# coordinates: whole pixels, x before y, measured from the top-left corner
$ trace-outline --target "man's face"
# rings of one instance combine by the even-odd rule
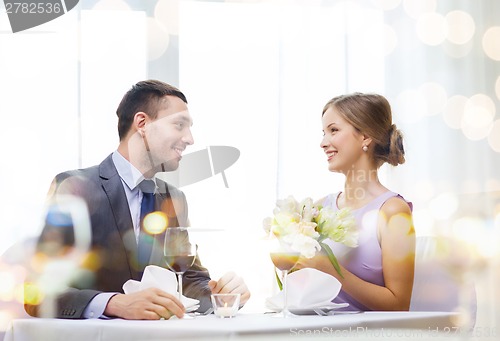
[[[194,143],[191,131],[191,127],[193,122],[188,110],[186,103],[179,98],[174,96],[166,96],[168,103],[159,111],[156,119],[147,123],[145,127],[145,134],[149,146],[151,158],[153,164],[151,168],[158,168],[159,171],[173,171],[177,169],[183,152],[187,146]]]

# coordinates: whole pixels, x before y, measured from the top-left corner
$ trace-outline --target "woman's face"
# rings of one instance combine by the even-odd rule
[[[363,151],[364,135],[357,130],[341,116],[335,108],[331,107],[324,113],[322,120],[323,130],[324,136],[321,145],[327,157],[328,167],[330,171],[338,172],[346,174],[350,171],[355,170]]]

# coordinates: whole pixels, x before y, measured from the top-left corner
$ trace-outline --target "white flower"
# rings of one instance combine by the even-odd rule
[[[356,222],[350,210],[346,208],[336,211],[330,208],[323,208],[320,212],[317,219],[321,234],[334,241],[342,243],[350,247],[357,247],[358,232],[356,228]]]
[[[269,217],[266,217],[263,221],[263,227],[267,235],[268,234],[272,231],[271,230],[273,221],[273,219]]]
[[[307,258],[312,258],[321,247],[320,246],[316,239],[313,238],[300,233],[293,233],[283,237],[283,242],[289,245],[292,250],[298,252],[303,256]]]
[[[299,202],[290,196],[282,200],[277,200],[275,209],[273,211],[274,217],[264,219],[263,224],[264,230],[269,234],[277,238],[287,248],[296,252],[300,252],[303,257],[311,258],[323,247],[327,248],[327,244],[320,244],[324,239],[329,238],[336,242],[340,242],[351,247],[356,247],[358,236],[355,220],[348,208],[336,211],[330,208],[319,208],[315,206],[311,198],[307,198]]]
[[[298,213],[299,207],[299,203],[291,196],[290,196],[285,199],[279,200],[277,200],[276,205],[274,212],[276,214],[277,212],[295,214],[293,213]]]
[[[313,205],[313,200],[310,198],[306,198],[299,204],[301,208],[302,212],[301,213],[303,222],[304,221],[313,221],[313,219],[317,217],[318,213],[318,209]]]

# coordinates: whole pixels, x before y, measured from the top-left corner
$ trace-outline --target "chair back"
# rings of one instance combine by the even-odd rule
[[[475,326],[477,307],[477,300],[474,283],[462,283],[459,279],[453,276],[450,264],[453,264],[452,260],[447,260],[439,250],[440,244],[440,238],[432,236],[418,236],[416,240],[415,270],[412,296],[410,306],[410,311],[460,311],[465,308],[470,317],[471,326]]]

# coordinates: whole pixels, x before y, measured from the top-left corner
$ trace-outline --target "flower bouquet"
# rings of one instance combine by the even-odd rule
[[[289,249],[300,254],[301,257],[312,258],[319,250],[324,250],[336,271],[342,276],[339,264],[334,254],[329,245],[325,243],[325,239],[329,239],[333,241],[342,243],[349,247],[358,247],[358,233],[355,220],[349,209],[345,208],[337,211],[331,208],[313,204],[312,198],[307,198],[299,202],[291,195],[287,199],[277,201],[273,217],[267,217],[263,222],[264,228],[269,235],[276,238]]]

